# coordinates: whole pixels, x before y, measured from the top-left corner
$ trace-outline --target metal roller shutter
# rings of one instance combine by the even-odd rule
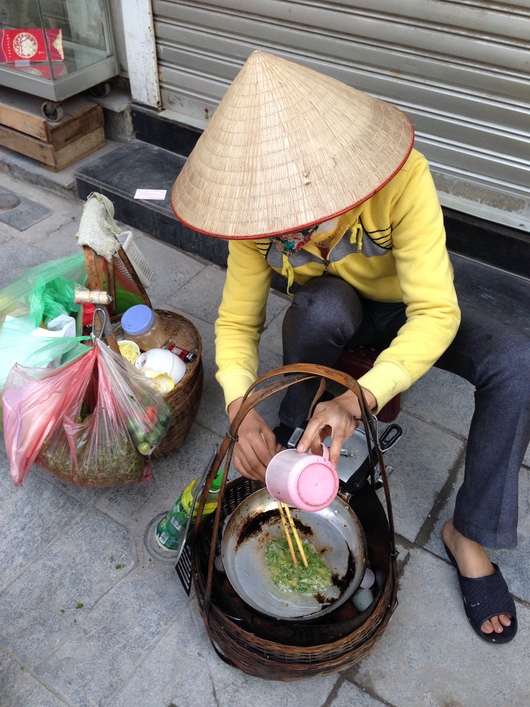
[[[443,205],[523,230],[530,230],[530,5],[528,0],[501,2],[482,0],[366,0],[331,2],[312,0],[219,0],[215,3],[190,0],[153,0],[153,8],[161,94],[165,117],[202,129],[248,55],[256,48],[267,50],[332,76],[380,98],[388,100],[405,111],[416,127],[416,146],[429,158]]]

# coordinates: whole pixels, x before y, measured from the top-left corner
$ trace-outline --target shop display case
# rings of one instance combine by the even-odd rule
[[[104,93],[108,88],[108,80],[117,75],[118,71],[107,0],[17,0],[0,0],[0,85],[43,98],[42,113],[49,119],[60,119],[60,102],[83,91],[97,87]]]

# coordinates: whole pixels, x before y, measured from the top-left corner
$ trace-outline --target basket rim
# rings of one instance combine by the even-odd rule
[[[378,610],[371,615],[371,619],[353,632],[334,642],[299,648],[269,641],[259,640],[233,623],[217,608],[205,607],[200,598],[198,604],[211,644],[218,655],[224,662],[248,674],[265,679],[284,680],[288,681],[304,679],[333,674],[351,667],[366,657],[383,634],[397,605],[397,576],[395,571],[389,572],[384,590],[378,602]]]
[[[186,363],[186,372],[182,379],[177,383],[173,389],[163,396],[168,401],[178,397],[190,384],[195,385],[195,381],[192,381],[193,377],[197,375],[198,370],[202,365],[202,340],[200,334],[194,324],[187,318],[179,313],[168,310],[155,308],[154,312],[164,317],[173,318],[185,323],[189,330],[196,337],[196,357],[194,361]],[[178,342],[174,341],[171,336],[167,338],[178,346]]]

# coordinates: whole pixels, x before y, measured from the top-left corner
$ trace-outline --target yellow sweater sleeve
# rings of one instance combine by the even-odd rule
[[[359,379],[359,383],[376,397],[379,409],[395,395],[407,389],[427,371],[445,351],[455,336],[460,322],[460,312],[454,287],[452,268],[447,251],[442,212],[427,162],[420,153],[415,153],[395,179],[373,198],[373,209],[390,214],[393,246],[392,250],[399,284],[406,307],[407,320],[389,347],[379,355],[373,368]]]
[[[234,399],[242,396],[257,378],[258,362],[258,346],[266,315],[266,305],[270,289],[272,270],[265,259],[259,252],[254,241],[230,241],[226,280],[215,326],[217,371],[216,378],[223,390],[227,407]]]

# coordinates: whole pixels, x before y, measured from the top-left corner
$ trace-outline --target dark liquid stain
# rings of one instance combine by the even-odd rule
[[[342,576],[335,574],[332,575],[332,581],[335,586],[339,589],[342,594],[345,589],[350,585],[353,580],[355,573],[355,562],[353,554],[350,550],[349,552],[348,561],[348,566],[345,574]]]
[[[263,526],[267,524],[274,516],[279,516],[278,511],[273,510],[260,513],[246,520],[242,526],[235,548],[235,552],[247,540],[257,536],[261,533]]]
[[[294,525],[300,534],[304,536],[312,536],[314,533],[313,528],[304,523],[297,517],[293,516]]]

